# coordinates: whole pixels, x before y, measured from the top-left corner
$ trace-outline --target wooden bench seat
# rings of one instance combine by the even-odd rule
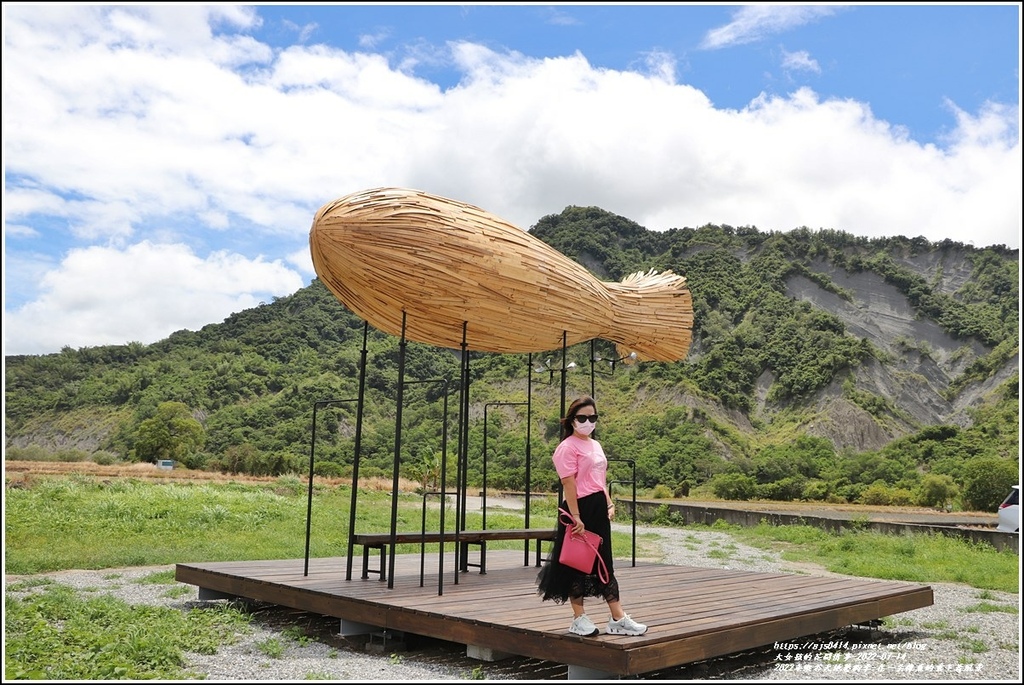
[[[530,528],[528,529],[492,529],[459,531],[457,535],[455,531],[397,532],[394,538],[394,544],[416,544],[445,543],[458,541],[460,548],[461,571],[466,571],[471,566],[479,568],[481,574],[486,574],[486,545],[487,541],[512,540],[536,541],[536,566],[540,567],[542,562],[541,551],[541,542],[555,540],[556,528]],[[386,572],[389,549],[392,543],[391,533],[357,533],[352,536],[353,543],[363,547],[362,579],[368,578],[369,573],[378,574],[381,581],[386,580]],[[380,549],[380,569],[370,569],[368,556],[371,549]],[[468,548],[471,544],[480,546],[480,562],[476,564],[468,562]]]

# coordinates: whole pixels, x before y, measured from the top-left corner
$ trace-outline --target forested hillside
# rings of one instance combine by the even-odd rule
[[[649,268],[684,274],[693,294],[696,325],[690,355],[680,363],[612,363],[614,345],[600,340],[568,349],[567,396],[595,392],[602,417],[597,433],[613,461],[614,478],[628,481],[634,464],[639,488],[678,495],[700,487],[722,497],[908,503],[988,509],[1018,477],[1019,264],[1017,250],[902,238],[870,240],[835,231],[760,232],[755,228],[709,226],[654,232],[598,208],[571,207],[541,219],[530,232],[609,282]],[[366,404],[361,441],[360,475],[391,475],[394,462],[398,340],[367,327],[316,281],[297,292],[195,331],[179,331],[161,342],[63,350],[55,355],[6,357],[6,458],[176,461],[188,467],[266,474],[309,471],[314,401],[318,403],[315,471],[324,475],[350,473],[356,433],[355,408],[365,336]],[[530,428],[531,490],[552,490],[558,481],[550,465],[561,398],[561,350],[529,356],[470,353],[469,480],[480,484],[486,442],[488,487],[522,491],[525,486],[527,384],[534,420]],[[408,344],[400,455],[403,476],[434,486],[445,463],[449,480],[454,479],[459,352]]]

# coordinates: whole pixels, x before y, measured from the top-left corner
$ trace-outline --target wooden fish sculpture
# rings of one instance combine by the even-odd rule
[[[529,233],[477,207],[420,191],[402,188],[377,188],[351,194],[326,204],[316,212],[310,232],[310,248],[315,271],[324,284],[347,308],[381,331],[400,337],[404,333],[407,340],[459,350],[464,340],[469,350],[505,353],[543,352],[561,348],[564,339],[567,346],[597,338],[615,342],[622,358],[635,351],[637,360],[675,361],[684,358],[690,345],[693,320],[692,300],[684,278],[669,271],[632,274],[618,283],[600,281],[583,267]]]

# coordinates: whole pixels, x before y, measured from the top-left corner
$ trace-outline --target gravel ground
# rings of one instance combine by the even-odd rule
[[[1021,682],[1019,595],[977,590],[956,584],[932,584],[934,605],[898,615],[880,626],[856,626],[827,634],[644,675],[645,680],[724,680],[887,681],[910,682],[924,680],[955,681]],[[466,656],[464,646],[408,635],[403,650],[393,650],[380,636],[373,638],[339,636],[339,620],[267,605],[251,605],[253,630],[212,656],[189,655],[186,669],[209,681],[276,681],[323,679],[347,681],[448,681],[472,679],[537,680],[565,679],[568,671],[564,665],[518,657],[495,662],[479,661]],[[659,534],[665,563],[771,572],[786,572],[831,575],[819,568],[782,562],[777,555],[738,544],[726,533],[643,526],[642,532]],[[137,582],[155,572],[170,570],[171,566],[94,571],[66,571],[44,575],[84,592],[113,594],[132,604],[150,604],[186,609],[202,605],[195,587]],[[285,646],[280,657],[269,657],[259,646],[274,638]],[[290,639],[283,630],[299,626],[308,639]],[[8,587],[26,577],[6,577]],[[624,599],[628,607],[628,588],[624,588]]]

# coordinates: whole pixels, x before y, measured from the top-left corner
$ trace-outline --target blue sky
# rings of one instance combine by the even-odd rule
[[[303,287],[315,277],[308,251],[309,226],[318,207],[344,194],[383,185],[414,187],[479,206],[525,229],[570,205],[603,207],[656,231],[714,223],[781,231],[828,228],[868,237],[899,235],[1019,248],[1021,229],[1020,4],[690,5],[348,5],[108,5],[4,3],[4,354],[46,354],[70,347],[157,341],[180,329],[192,330]]]

